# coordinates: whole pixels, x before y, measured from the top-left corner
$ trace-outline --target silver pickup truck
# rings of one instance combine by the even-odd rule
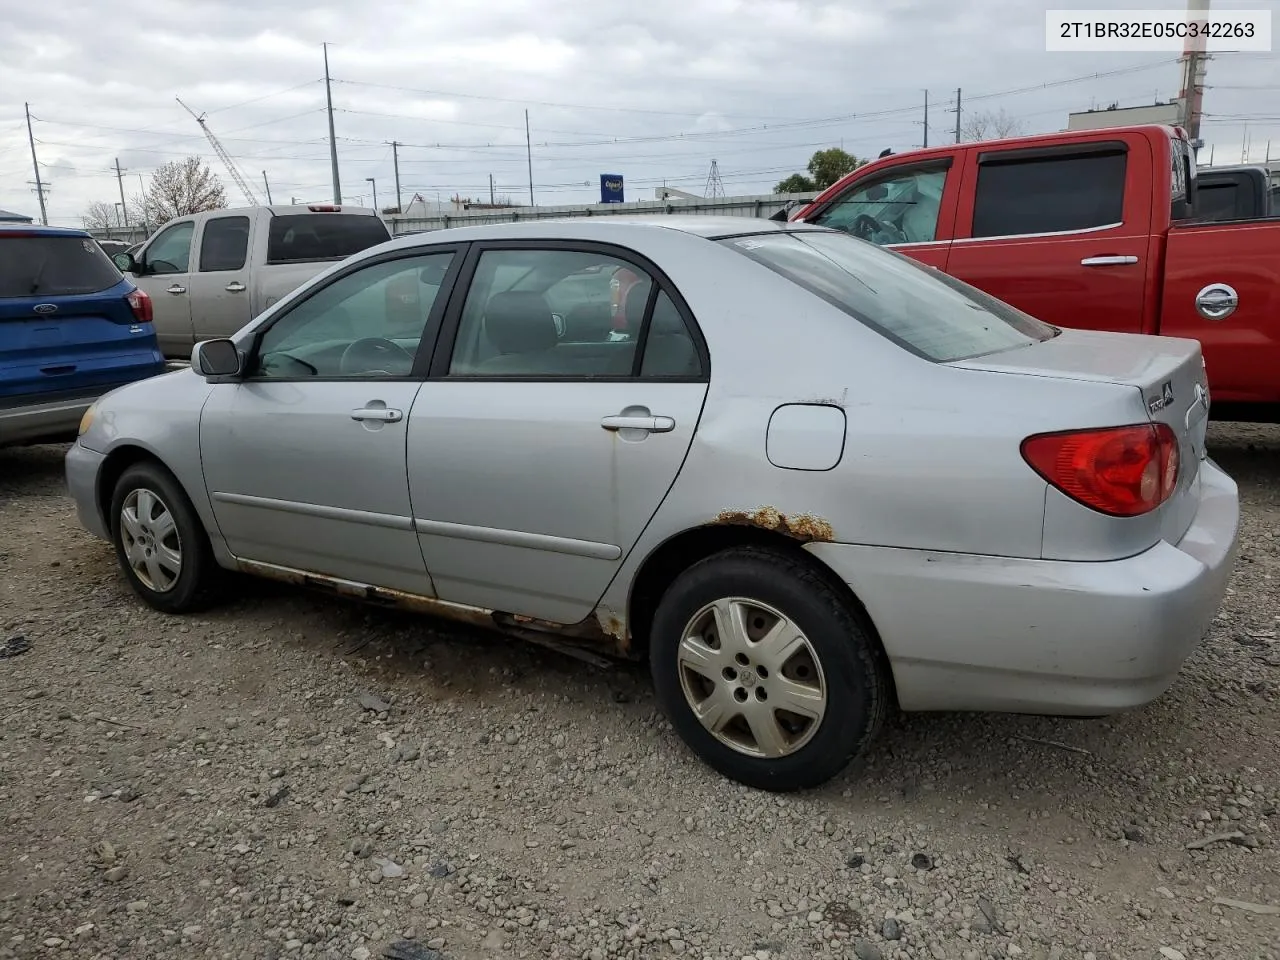
[[[196,341],[232,335],[254,317],[333,262],[390,239],[388,228],[373,209],[325,204],[311,204],[216,210],[170,220],[134,254],[121,253],[112,258],[116,264],[153,302],[155,328],[161,351],[169,359],[188,359]]]

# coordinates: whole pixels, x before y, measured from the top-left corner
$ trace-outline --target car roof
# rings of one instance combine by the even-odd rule
[[[86,238],[92,236],[86,231],[79,228],[74,228],[22,223],[0,223],[0,234],[9,233],[18,233],[28,236],[68,236]]]

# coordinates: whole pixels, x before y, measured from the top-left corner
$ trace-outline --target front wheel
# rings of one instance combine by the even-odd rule
[[[760,548],[736,548],[705,559],[684,572],[665,593],[654,616],[651,649],[651,668],[658,697],[677,732],[706,763],[727,777],[760,789],[787,791],[815,787],[835,776],[860,754],[880,728],[888,703],[888,685],[882,656],[863,615],[837,589],[802,559]]]
[[[112,538],[120,565],[134,590],[151,606],[166,613],[183,613],[201,609],[210,598],[220,573],[209,546],[207,535],[189,500],[175,479],[158,464],[143,462],[127,468],[119,479],[113,492],[110,517]]]

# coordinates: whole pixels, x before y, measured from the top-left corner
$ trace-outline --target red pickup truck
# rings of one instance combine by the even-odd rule
[[[1189,337],[1201,341],[1217,418],[1280,422],[1280,218],[1196,222],[1196,168],[1183,130],[1153,125],[1068,132],[925,149],[880,157],[845,176],[790,219],[842,229],[949,273],[1047,322],[1066,327]]]

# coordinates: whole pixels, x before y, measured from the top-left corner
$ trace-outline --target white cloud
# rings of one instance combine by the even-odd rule
[[[491,173],[500,194],[528,197],[523,111],[529,109],[535,184],[539,202],[590,201],[600,172],[623,174],[629,197],[648,196],[660,182],[700,192],[714,156],[730,193],[764,192],[817,149],[835,144],[865,156],[920,143],[923,90],[931,91],[931,143],[945,142],[955,119],[946,109],[962,87],[965,109],[1003,108],[1033,130],[1060,129],[1069,111],[1100,103],[1134,104],[1177,95],[1180,76],[1167,55],[1046,54],[1042,46],[1045,7],[1096,5],[1096,0],[1069,0],[1037,5],[1020,0],[880,0],[875,5],[815,0],[647,0],[642,4],[556,0],[488,0],[484,4],[375,0],[356,5],[321,0],[152,0],[140,9],[88,0],[59,0],[55,3],[8,5],[0,38],[0,207],[37,212],[22,103],[29,101],[52,221],[72,224],[91,201],[118,198],[113,162],[127,169],[126,194],[158,164],[197,152],[235,192],[196,123],[174,100],[175,95],[200,112],[255,187],[266,170],[275,199],[324,199],[331,195],[320,42],[328,41],[343,188],[350,199],[369,190],[365,177],[376,177],[381,201],[388,203],[393,180],[390,141],[399,141],[403,193],[486,195]],[[1280,122],[1273,58],[1219,55],[1210,64],[1204,137],[1237,158],[1246,119],[1258,157],[1270,136],[1280,157]],[[1065,85],[1055,81],[1137,66],[1149,68]],[[982,99],[983,95],[1044,84],[1044,89]]]

